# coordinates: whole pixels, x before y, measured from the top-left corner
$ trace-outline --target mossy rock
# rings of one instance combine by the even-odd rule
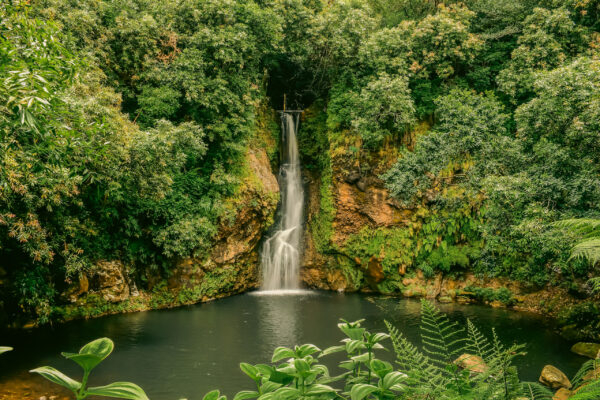
[[[579,342],[572,346],[571,351],[576,354],[584,356],[590,358],[595,359],[600,351],[600,343]]]

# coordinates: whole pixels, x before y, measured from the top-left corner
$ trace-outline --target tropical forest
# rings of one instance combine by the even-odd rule
[[[0,400],[600,400],[600,0],[0,0]]]

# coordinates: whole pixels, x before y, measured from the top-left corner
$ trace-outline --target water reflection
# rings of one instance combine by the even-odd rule
[[[420,345],[419,301],[352,294],[316,293],[285,296],[241,295],[210,303],[170,310],[112,316],[88,321],[78,321],[51,328],[20,332],[9,332],[2,336],[0,342],[15,347],[15,351],[0,356],[0,381],[11,380],[9,375],[23,372],[40,365],[52,365],[76,377],[80,374],[79,367],[60,357],[60,351],[75,351],[84,343],[101,336],[111,337],[116,343],[116,351],[95,370],[92,384],[102,384],[117,380],[133,381],[142,386],[152,400],[199,399],[210,390],[220,387],[229,396],[240,390],[252,390],[252,382],[239,369],[239,362],[268,363],[276,346],[292,346],[296,344],[313,343],[322,348],[337,344],[343,335],[335,328],[339,319],[354,320],[365,317],[365,326],[372,331],[385,331],[384,319],[390,321],[414,344]],[[528,344],[528,356],[516,359],[523,380],[536,380],[543,365],[551,363],[571,376],[585,360],[569,352],[570,344],[558,336],[541,316],[486,307],[455,305],[439,305],[452,319],[461,323],[468,317],[488,336],[494,326],[505,345],[515,342]],[[335,357],[326,359],[332,373],[340,373]],[[393,358],[393,352],[383,352],[382,358]]]

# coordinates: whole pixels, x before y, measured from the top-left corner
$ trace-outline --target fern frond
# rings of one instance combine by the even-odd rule
[[[554,393],[544,386],[536,382],[521,382],[521,396],[523,396],[529,400],[553,400]]]
[[[387,321],[385,321],[396,356],[396,362],[399,366],[400,371],[407,374],[411,381],[409,384],[420,386],[424,389],[429,386],[434,389],[442,385],[444,379],[438,369],[433,366],[427,356],[422,353],[411,343],[392,325]]]
[[[485,360],[489,358],[492,352],[492,347],[488,340],[470,320],[471,319],[467,319],[467,338],[466,345],[465,349],[467,353],[474,354],[480,357]]]
[[[600,234],[600,219],[590,218],[576,218],[572,219],[567,219],[555,222],[553,225],[559,228],[567,229],[572,232],[576,234],[584,236]]]
[[[589,383],[577,390],[575,394],[568,399],[570,400],[596,400],[600,399],[600,380],[596,380]]]
[[[424,351],[432,361],[442,365],[450,364],[460,351],[464,349],[463,345],[465,341],[464,334],[464,329],[460,328],[457,322],[451,322],[446,315],[441,312],[430,302],[426,300],[422,300],[421,305],[421,335]]]
[[[574,389],[579,387],[585,383],[584,377],[588,380],[593,380],[600,379],[600,359],[592,359],[585,362],[580,368],[571,381]]]
[[[583,258],[589,260],[590,264],[594,265],[600,262],[600,238],[591,238],[578,243],[573,247],[570,258]]]

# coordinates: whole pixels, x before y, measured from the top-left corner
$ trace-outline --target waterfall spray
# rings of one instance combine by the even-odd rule
[[[261,290],[299,289],[300,249],[304,201],[297,138],[297,134],[299,119],[299,113],[292,113],[283,111],[281,116],[282,124],[282,163],[280,167],[278,180],[280,185],[281,201],[280,218],[277,231],[265,241],[261,257],[262,283]]]

